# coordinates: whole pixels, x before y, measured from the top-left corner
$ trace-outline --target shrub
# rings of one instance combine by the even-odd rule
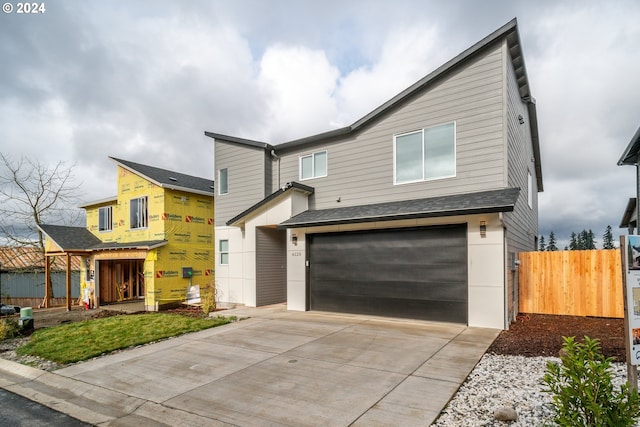
[[[213,284],[208,284],[202,289],[201,306],[203,313],[207,316],[216,309],[217,306],[215,296],[216,296],[215,287]]]
[[[13,338],[19,335],[20,328],[18,322],[15,317],[6,317],[0,319],[0,341],[6,339]]]
[[[611,367],[612,358],[605,358],[601,353],[599,340],[584,336],[584,343],[577,343],[574,337],[563,337],[564,345],[561,354],[561,363],[548,362],[542,382],[549,388],[544,390],[553,394],[553,406],[555,411],[554,422],[561,426],[632,426],[640,414],[640,399],[636,390],[629,388],[628,382],[624,384],[616,391],[613,384],[613,375]]]

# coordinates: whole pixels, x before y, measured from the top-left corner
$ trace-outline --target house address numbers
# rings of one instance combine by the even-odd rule
[[[291,255],[295,257],[297,257],[302,256],[302,252],[298,251],[294,252],[292,252]]]

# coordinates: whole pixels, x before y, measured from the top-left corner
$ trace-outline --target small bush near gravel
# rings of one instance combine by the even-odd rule
[[[553,406],[555,411],[554,422],[561,426],[609,426],[614,427],[632,426],[640,414],[640,399],[636,390],[630,390],[627,382],[616,391],[613,384],[613,376],[611,365],[613,358],[605,358],[601,353],[599,340],[584,336],[584,343],[577,343],[574,337],[563,337],[564,345],[561,354],[561,363],[548,362],[546,372],[541,382],[549,388],[544,390],[553,394]]]
[[[229,323],[232,321],[224,317],[208,318],[198,318],[173,314],[157,313],[132,315],[122,315],[61,325],[56,327],[40,329],[33,333],[28,343],[17,349],[18,355],[33,355],[62,364],[72,363],[85,360],[121,349],[152,342],[186,333],[193,332]]]
[[[20,329],[18,322],[15,317],[6,317],[4,318],[0,318],[0,341],[11,338],[13,338],[19,335]]]

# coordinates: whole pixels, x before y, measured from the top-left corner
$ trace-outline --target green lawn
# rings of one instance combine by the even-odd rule
[[[18,348],[17,352],[22,355],[31,355],[38,356],[57,363],[66,364],[81,361],[118,350],[163,339],[230,323],[234,319],[221,317],[211,318],[197,318],[174,314],[158,313],[147,313],[149,314],[122,315],[67,324],[38,330],[33,333],[28,343]]]

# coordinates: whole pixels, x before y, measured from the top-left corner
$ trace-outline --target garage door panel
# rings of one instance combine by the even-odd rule
[[[319,282],[313,295],[319,297],[321,296],[328,297],[332,295],[339,299],[358,298],[364,298],[373,295],[379,298],[384,298],[396,300],[405,299],[408,301],[417,300],[443,300],[466,301],[466,283],[433,283],[400,281],[376,282],[352,281],[348,287],[343,285],[343,281],[337,280]],[[406,296],[401,295],[402,292]]]
[[[467,323],[467,274],[466,225],[450,226],[312,235],[310,239],[310,305],[312,310],[321,310],[447,321]]]

